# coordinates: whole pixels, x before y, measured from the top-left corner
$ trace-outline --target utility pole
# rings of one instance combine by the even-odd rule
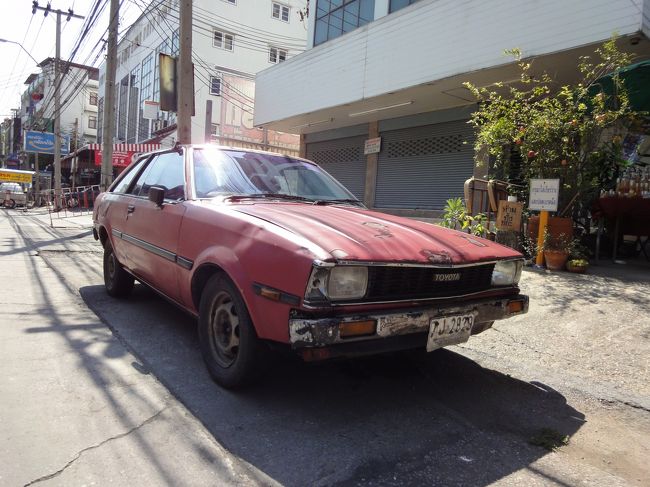
[[[70,8],[66,13],[59,10],[52,10],[50,2],[46,7],[39,7],[37,0],[33,1],[32,13],[35,14],[37,10],[43,10],[46,17],[50,12],[56,13],[56,35],[55,62],[54,66],[55,72],[54,89],[55,87],[54,98],[54,172],[55,208],[58,209],[62,206],[61,187],[61,154],[60,109],[60,88],[61,82],[60,55],[61,33],[61,15],[66,15],[66,22],[73,18],[83,19],[83,16],[75,15]]]
[[[117,44],[118,24],[119,4],[118,0],[111,0],[107,49],[104,102],[103,109],[102,146],[101,185],[101,190],[106,191],[112,182],[113,174],[112,158],[113,152],[113,142],[115,127],[116,110],[115,101],[115,80],[116,72]]]
[[[212,136],[212,100],[207,100],[206,103],[205,126],[204,135],[204,143],[210,143],[212,139],[211,134]]]
[[[182,144],[188,144],[192,142],[191,137],[191,118],[194,110],[194,92],[192,54],[192,0],[181,0],[179,5],[180,11],[179,27],[180,47],[179,60],[177,66],[177,83],[178,88],[177,95],[177,124],[178,142]]]

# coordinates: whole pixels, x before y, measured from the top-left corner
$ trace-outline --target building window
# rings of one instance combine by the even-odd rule
[[[340,36],[347,32],[351,31],[374,20],[374,0],[345,0],[341,1],[321,0],[317,0],[316,11],[316,24],[314,38],[314,45],[317,45]]]
[[[97,106],[98,104],[98,93],[96,92],[90,92],[89,95],[89,104],[93,106]]]
[[[213,46],[215,47],[229,51],[233,51],[233,46],[234,36],[231,34],[215,30],[214,29]]]
[[[270,47],[269,52],[269,62],[273,63],[277,63],[285,61],[287,58],[287,52],[286,50],[274,47]]]
[[[88,121],[88,128],[91,129],[97,129],[97,117],[93,116],[89,116]]]
[[[213,140],[217,140],[219,136],[219,132],[220,126],[219,124],[212,123],[211,125],[211,129],[210,133],[212,141]]]
[[[389,7],[389,13],[391,13],[408,6],[420,0],[390,0]]]
[[[221,94],[221,78],[217,76],[211,76],[210,79],[210,93],[211,95],[220,96]]]
[[[272,17],[285,22],[289,22],[289,15],[290,9],[288,6],[273,2],[272,5]]]

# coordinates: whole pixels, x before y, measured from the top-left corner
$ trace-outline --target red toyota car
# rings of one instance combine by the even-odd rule
[[[430,350],[467,341],[471,335],[487,330],[496,320],[528,312],[528,299],[517,288],[524,259],[514,250],[468,234],[413,220],[371,211],[325,171],[308,160],[260,151],[210,146],[190,145],[144,155],[129,167],[94,204],[94,235],[104,247],[104,280],[109,296],[127,297],[137,279],[198,318],[202,355],[213,379],[226,388],[244,385],[260,373],[269,348],[288,347],[308,361],[417,348]]]

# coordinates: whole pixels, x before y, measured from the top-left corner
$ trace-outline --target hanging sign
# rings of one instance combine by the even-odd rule
[[[55,137],[55,133],[32,131],[26,131],[24,139],[24,151],[27,152],[37,153],[54,154]],[[69,152],[70,136],[66,135],[61,137],[61,144],[60,151],[61,155],[67,155]]]
[[[529,209],[532,210],[556,212],[558,208],[559,191],[560,179],[530,179],[530,188]]]
[[[115,167],[127,167],[133,160],[135,154],[141,153],[137,151],[122,151],[114,149],[112,153],[112,165]],[[102,152],[98,150],[95,153],[95,166],[102,166]]]
[[[505,230],[518,232],[521,227],[521,222],[523,207],[523,203],[519,202],[512,202],[501,200],[499,203],[496,224],[496,228],[499,230]]]
[[[381,149],[381,137],[374,138],[365,140],[364,149],[364,155],[379,153]]]

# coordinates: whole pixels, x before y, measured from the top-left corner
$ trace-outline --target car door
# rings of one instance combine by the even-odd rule
[[[111,239],[114,251],[118,261],[130,269],[129,255],[128,254],[130,245],[120,237],[125,230],[128,215],[127,209],[132,203],[135,197],[130,191],[134,181],[143,170],[150,159],[150,155],[140,159],[127,169],[114,184],[109,191],[103,194],[101,206],[98,210],[99,215],[107,225],[107,229],[112,234]]]
[[[170,298],[178,300],[178,272],[180,268],[176,262],[180,226],[185,209],[185,168],[183,155],[176,150],[155,155],[130,189],[133,196],[126,209],[127,213],[122,239],[128,244],[128,266],[137,276]],[[162,187],[165,192],[165,198],[161,207],[148,199],[149,191],[152,186]]]

